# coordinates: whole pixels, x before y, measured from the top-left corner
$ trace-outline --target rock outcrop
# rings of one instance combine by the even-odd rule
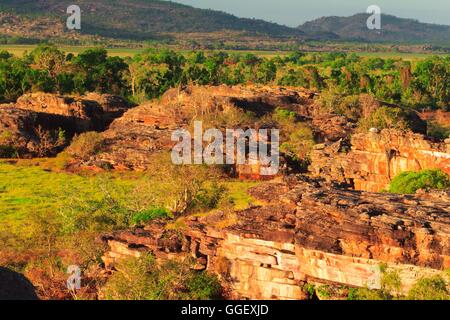
[[[336,143],[317,145],[312,153],[312,163],[310,170],[313,175],[352,186],[357,190],[377,192],[386,189],[393,178],[404,171],[418,171],[424,169],[440,169],[450,175],[450,141],[438,143],[429,140],[423,135],[395,130],[383,130],[379,132],[373,132],[353,135],[350,143],[341,140]]]
[[[24,95],[17,100],[15,107],[20,109],[49,114],[60,115],[72,119],[78,132],[93,131],[104,131],[110,123],[116,118],[120,117],[130,106],[125,100],[119,97],[106,94],[102,94],[91,93],[85,96],[75,98],[43,93],[34,93]]]
[[[43,133],[52,136],[57,136],[60,130],[64,131],[65,137],[68,142],[76,134],[88,131],[104,131],[114,119],[120,116],[131,107],[126,101],[119,97],[105,94],[101,95],[92,93],[80,98],[74,98],[42,93],[34,93],[25,95],[19,98],[16,103],[0,105],[0,145],[4,148],[11,148],[17,156],[24,157],[37,156],[35,151],[41,143]]]
[[[266,115],[274,112],[277,107],[293,111],[304,121],[310,125],[316,136],[323,140],[336,141],[348,135],[354,128],[344,117],[317,112],[313,99],[316,93],[306,90],[295,90],[278,87],[234,86],[189,86],[182,89],[170,89],[158,100],[137,107],[125,113],[123,117],[115,120],[104,134],[106,141],[105,148],[96,157],[95,161],[108,162],[115,168],[146,169],[150,164],[151,159],[150,155],[157,151],[170,149],[174,145],[170,140],[173,129],[182,128],[192,129],[192,123],[196,120],[202,120],[204,129],[212,127],[221,129],[248,128],[257,129],[258,122]],[[243,168],[248,177],[247,171],[253,173],[253,168]]]
[[[305,282],[337,284],[360,287],[380,288],[382,275],[380,269],[381,264],[398,271],[402,281],[402,290],[406,292],[419,277],[439,273],[450,266],[450,192],[420,194],[409,196],[379,194],[337,189],[305,178],[279,183],[272,182],[263,184],[251,190],[253,196],[266,202],[264,206],[254,207],[236,214],[236,221],[223,229],[224,214],[220,212],[203,217],[188,217],[184,219],[184,228],[172,231],[162,220],[130,231],[116,233],[104,238],[111,250],[103,257],[107,268],[113,268],[117,259],[132,256],[138,257],[145,252],[151,252],[159,259],[181,259],[187,256],[195,258],[194,268],[200,270],[205,269],[217,274],[235,299],[305,299],[302,287]]]
[[[40,113],[28,110],[19,109],[12,105],[4,105],[0,107],[0,145],[4,151],[11,150],[10,152],[1,152],[0,157],[10,157],[14,152],[14,156],[27,157],[36,156],[35,151],[40,144],[42,137],[39,135],[44,132],[48,133],[53,136],[57,135],[59,128],[64,129],[67,133],[76,132],[77,127],[71,120],[66,117],[59,115]]]

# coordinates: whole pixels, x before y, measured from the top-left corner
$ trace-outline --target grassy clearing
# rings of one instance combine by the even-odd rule
[[[433,54],[419,53],[411,53],[389,52],[356,52],[356,54],[362,57],[377,57],[385,59],[393,58],[394,59],[401,58],[410,61],[417,60],[428,57]],[[275,51],[241,50],[221,50],[230,53],[236,53],[243,54],[250,53],[262,57],[269,58],[273,58],[277,56],[284,56],[290,53],[286,51]],[[36,45],[0,45],[0,51],[5,50],[17,56],[21,57],[26,52],[30,52],[38,46]],[[111,56],[126,57],[131,57],[144,51],[146,49],[140,48],[107,48],[108,54]],[[59,49],[67,53],[77,54],[86,50],[94,48],[95,47],[77,46],[58,46]],[[187,50],[180,50],[180,52],[191,52]],[[208,52],[207,50],[202,51]]]
[[[83,176],[73,174],[53,172],[48,171],[38,166],[31,166],[13,165],[5,163],[0,163],[0,231],[9,231],[15,233],[20,233],[27,232],[27,216],[32,213],[39,214],[43,214],[57,212],[64,206],[69,205],[69,200],[73,197],[84,197],[91,198],[100,193],[101,184],[106,181],[119,186],[125,187],[133,185],[133,179],[112,178],[108,175],[104,174],[95,177]]]
[[[0,45],[0,51],[5,50],[15,55],[20,57],[24,55],[24,53],[29,52],[36,48],[38,45]],[[110,56],[127,57],[131,57],[144,51],[146,49],[140,48],[107,48],[108,53]],[[223,50],[232,53],[251,53],[259,56],[268,58],[272,58],[278,55],[282,56],[287,54],[287,52],[277,51],[258,51],[250,50],[246,51],[236,50]],[[76,55],[88,49],[91,49],[95,47],[77,46],[58,46],[58,48],[66,53],[71,53]],[[187,53],[191,51],[185,50],[179,50],[184,53],[185,52]]]
[[[5,50],[19,57],[23,56],[25,52],[29,52],[36,48],[38,45],[0,45],[0,51]],[[110,56],[115,56],[122,57],[133,56],[143,51],[145,49],[127,48],[108,48],[107,51]],[[70,47],[66,46],[59,46],[59,49],[67,53],[77,54],[86,50],[94,48],[95,47],[75,46]]]
[[[50,170],[51,164],[49,159],[36,159],[32,160],[22,160],[15,164],[0,161],[0,232],[7,231],[16,234],[26,235],[30,230],[28,218],[30,214],[48,215],[60,212],[68,207],[75,206],[80,201],[90,202],[99,201],[105,197],[105,189],[109,192],[116,192],[115,196],[122,202],[126,203],[131,200],[126,198],[143,182],[143,175],[131,172],[127,173],[96,173],[74,174]],[[261,204],[246,193],[250,188],[257,185],[257,182],[244,182],[231,180],[220,182],[224,189],[219,207],[223,206],[235,210],[244,210],[253,205]]]

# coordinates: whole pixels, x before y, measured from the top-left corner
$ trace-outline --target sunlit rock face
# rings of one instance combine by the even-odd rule
[[[313,175],[324,178],[330,181],[335,181],[349,184],[357,190],[379,192],[386,189],[393,178],[404,171],[419,171],[425,169],[440,169],[450,175],[450,141],[437,143],[427,139],[423,135],[392,130],[383,130],[379,133],[373,132],[362,134],[357,134],[352,137],[351,143],[346,145],[342,140],[332,144],[316,146],[312,154],[312,163],[310,170]]]
[[[14,103],[0,105],[0,145],[8,144],[16,150],[19,157],[33,157],[37,156],[34,151],[38,145],[43,144],[42,134],[47,133],[53,136],[58,135],[58,131],[63,131],[67,142],[76,134],[91,131],[104,131],[114,119],[120,116],[131,107],[125,100],[117,96],[91,93],[81,97],[67,97],[54,94],[40,93],[24,94]],[[55,154],[46,154],[50,156]]]
[[[124,99],[114,95],[90,93],[85,96],[77,97],[68,97],[44,93],[33,93],[31,94],[26,94],[19,98],[15,104],[16,108],[33,111],[39,113],[58,115],[72,119],[78,132],[93,131],[103,131],[115,118],[119,117],[127,110],[131,107]]]
[[[230,221],[228,216],[221,212],[202,217],[187,217],[183,229],[176,231],[167,228],[165,222],[160,221],[126,232],[119,232],[104,238],[111,249],[103,258],[107,268],[113,268],[116,260],[130,256],[139,256],[145,252],[152,252],[158,260],[194,258],[193,268],[217,273],[233,299],[305,299],[305,294],[301,287],[307,282],[339,284],[358,287],[380,288],[381,282],[380,264],[384,264],[398,271],[402,281],[402,289],[405,293],[419,277],[437,274],[450,267],[450,194],[446,192],[419,194],[412,196],[389,195],[337,189],[327,184],[301,177],[280,183],[268,182],[252,189],[250,193],[266,204],[235,213],[235,218]]]

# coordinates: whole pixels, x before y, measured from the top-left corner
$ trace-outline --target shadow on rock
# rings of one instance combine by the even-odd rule
[[[10,269],[0,267],[0,300],[39,300],[35,292],[35,288],[29,280],[19,273],[9,270]]]

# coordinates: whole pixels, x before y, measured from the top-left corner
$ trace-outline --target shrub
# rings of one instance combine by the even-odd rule
[[[423,278],[418,281],[411,289],[408,294],[408,299],[415,300],[450,300],[450,294],[447,288],[445,280],[440,276],[436,276],[429,278]]]
[[[142,211],[136,214],[132,217],[132,223],[136,225],[138,224],[145,223],[152,220],[170,217],[172,214],[168,209],[162,208],[157,207],[155,208],[150,208],[152,209]]]
[[[393,193],[404,194],[413,194],[417,192],[417,190],[423,189],[425,190],[436,189],[440,190],[445,189],[450,187],[450,179],[448,175],[440,170],[425,170],[418,172],[404,172],[399,175],[392,180],[389,190],[389,192]]]
[[[100,151],[104,144],[104,140],[103,136],[99,133],[95,132],[87,132],[74,137],[74,138],[70,146],[66,150],[67,153],[72,156],[83,160],[87,160],[94,155]]]
[[[431,121],[432,122],[428,122],[428,129],[427,134],[428,136],[442,140],[444,140],[450,137],[450,128],[442,126],[439,124],[435,122]]]
[[[144,208],[138,208],[137,212],[152,206],[169,209],[175,216],[180,215],[194,211],[198,209],[205,209],[205,206],[213,206],[218,202],[217,199],[220,195],[220,189],[214,190],[214,183],[220,176],[221,172],[218,167],[214,166],[200,165],[189,165],[179,166],[172,163],[169,152],[152,155],[152,167],[148,171],[143,178],[143,183],[139,185],[133,197],[136,197],[136,203],[147,204]]]
[[[322,285],[317,288],[317,293],[320,298],[325,299],[331,298],[332,294],[331,291],[330,286],[326,285]]]
[[[357,121],[361,116],[361,112],[360,99],[358,95],[350,95],[346,96],[332,90],[328,90],[323,92],[318,100],[318,104],[323,111],[340,115],[345,116],[353,121]]]
[[[382,277],[381,281],[382,291],[384,292],[384,296],[389,296],[393,294],[399,295],[401,291],[402,284],[400,276],[397,270],[389,270],[388,271],[387,266],[381,266]]]
[[[191,261],[177,262],[170,261],[160,266],[156,262],[154,258],[150,255],[146,255],[140,258],[131,258],[125,259],[119,262],[117,268],[118,271],[109,278],[106,284],[101,290],[101,294],[105,300],[203,300],[217,299],[221,297],[222,289],[218,280],[215,276],[202,272],[198,272],[191,270],[190,265]]]
[[[0,133],[0,158],[14,158],[18,157],[18,154],[17,149],[14,145],[14,138],[11,132],[7,131],[4,131]]]
[[[190,293],[190,299],[197,300],[202,300],[219,299],[222,294],[222,288],[216,276],[203,272],[199,272],[201,273],[193,274],[186,282],[186,287]]]
[[[18,153],[16,148],[12,146],[6,145],[0,145],[0,158],[14,158],[18,157]]]
[[[381,290],[371,290],[367,288],[351,288],[348,295],[347,300],[367,300],[371,301],[380,300],[390,300],[390,298],[386,296],[384,292]]]
[[[312,284],[308,283],[304,285],[302,289],[303,289],[303,292],[307,294],[308,298],[308,299],[312,300],[314,297],[316,293],[316,287]]]
[[[386,129],[396,129],[405,131],[410,130],[415,132],[426,133],[426,123],[419,118],[413,111],[409,111],[396,107],[382,106],[376,110],[367,118],[362,118],[359,122],[359,127],[360,131],[366,132],[372,128],[378,128],[379,130]]]
[[[381,281],[381,289],[377,290],[367,288],[350,288],[347,299],[350,300],[392,300],[400,297],[402,284],[400,276],[398,271],[390,269],[386,264],[382,264],[379,266],[382,274]]]
[[[278,107],[277,107],[274,112],[273,118],[277,121],[290,121],[295,122],[297,115],[295,112],[285,109]]]
[[[221,200],[225,190],[223,186],[214,181],[213,183],[209,184],[205,184],[204,188],[200,189],[190,207],[191,210],[210,210],[216,208],[219,204]]]
[[[303,124],[299,123],[291,132],[288,132],[288,136],[286,138],[282,137],[284,141],[280,147],[280,151],[284,153],[290,157],[297,160],[304,160],[308,157],[311,150],[314,144],[314,138],[312,130],[307,126]]]
[[[38,142],[30,147],[30,151],[34,152],[38,157],[43,157],[57,154],[57,152],[61,150],[66,144],[65,131],[60,128],[55,132],[44,130],[41,126],[37,126],[39,127],[35,130],[35,134],[38,139]]]

